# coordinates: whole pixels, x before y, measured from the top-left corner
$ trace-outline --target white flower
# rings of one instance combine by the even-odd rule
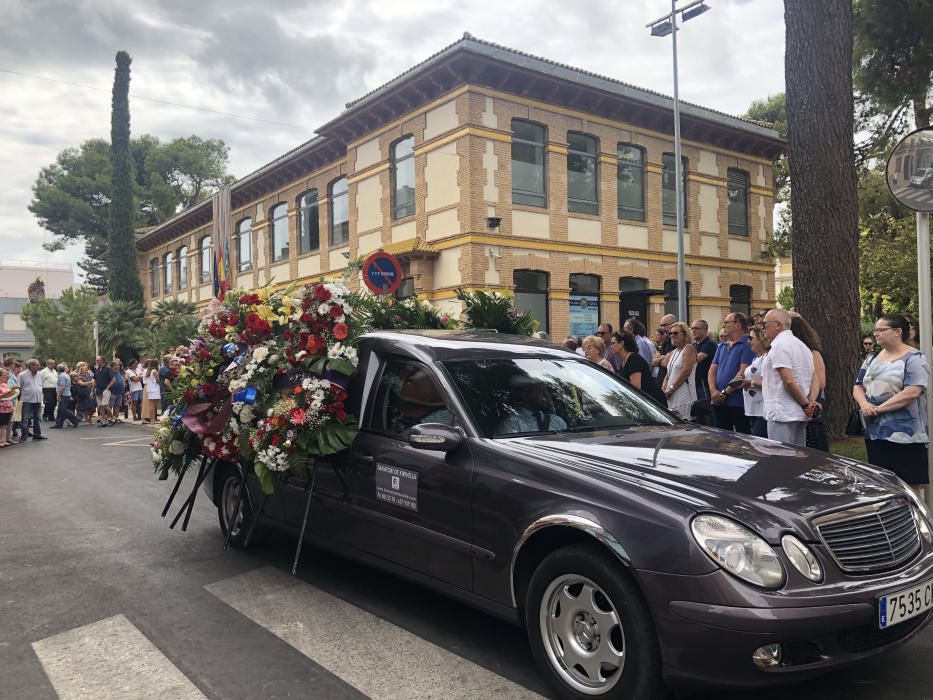
[[[340,358],[343,345],[339,342],[338,341],[328,349],[328,357],[332,359]]]
[[[326,303],[321,303],[317,310],[319,315],[324,316],[328,315],[330,311],[330,305]]]
[[[254,416],[252,408],[248,404],[241,409],[239,415],[240,421],[244,423],[249,423],[253,420]]]
[[[301,360],[308,353],[304,350],[300,350],[295,356],[296,360]]]
[[[269,357],[269,364],[273,364],[277,362],[279,358],[279,354],[274,354]]]
[[[319,389],[312,393],[312,398],[315,400],[322,401],[325,397],[325,392]]]
[[[258,346],[253,349],[253,359],[260,362],[264,360],[269,354],[269,349],[263,346]]]
[[[267,411],[267,417],[271,417],[273,416],[273,412],[272,408],[269,408]]]
[[[315,399],[311,402],[310,406],[314,411],[318,411],[322,408],[323,404],[322,400],[318,399]]]

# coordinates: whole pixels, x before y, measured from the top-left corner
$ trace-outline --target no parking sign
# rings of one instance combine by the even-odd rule
[[[400,286],[402,270],[399,262],[393,255],[383,252],[376,252],[369,256],[363,265],[362,270],[364,284],[374,293],[380,295],[390,295]]]

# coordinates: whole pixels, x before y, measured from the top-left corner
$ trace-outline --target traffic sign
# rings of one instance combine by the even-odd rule
[[[388,295],[393,293],[400,285],[402,273],[400,262],[393,255],[383,252],[376,252],[369,256],[362,267],[363,281],[372,292],[379,295]]]

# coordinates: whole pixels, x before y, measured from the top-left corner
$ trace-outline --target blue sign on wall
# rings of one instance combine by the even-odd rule
[[[569,315],[570,319],[570,334],[581,338],[595,333],[599,323],[599,300],[597,295],[571,295],[569,303],[570,307]]]

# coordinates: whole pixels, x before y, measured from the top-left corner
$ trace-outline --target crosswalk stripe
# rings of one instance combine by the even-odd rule
[[[60,700],[138,700],[170,698],[174,700],[205,700],[206,696],[123,615],[117,615],[31,644]]]
[[[451,697],[451,688],[469,689],[468,694],[460,697],[526,699],[542,697],[529,690],[359,608],[271,567],[264,567],[206,586],[207,590],[254,622],[265,628],[346,682],[375,700],[416,700]]]

